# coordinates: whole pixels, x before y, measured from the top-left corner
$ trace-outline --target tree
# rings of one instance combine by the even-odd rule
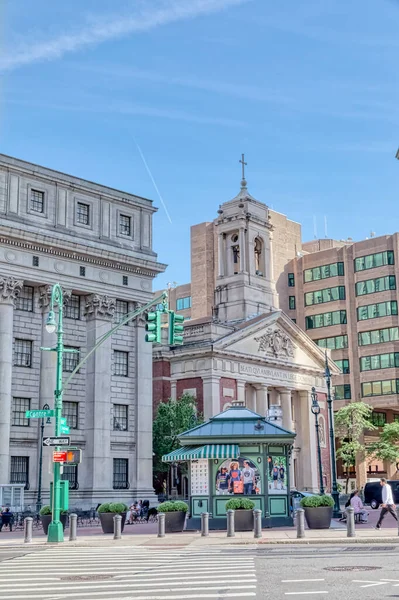
[[[383,461],[387,461],[391,463],[397,463],[399,460],[399,446],[397,445],[399,441],[399,422],[394,422],[385,424],[380,434],[379,440],[369,445],[367,449],[367,454],[372,458]]]
[[[158,493],[162,493],[169,470],[169,463],[162,463],[162,456],[171,452],[181,446],[178,440],[178,435],[194,427],[202,422],[202,415],[197,414],[195,398],[189,394],[185,394],[176,400],[170,399],[166,402],[161,402],[158,407],[157,414],[153,423],[153,445],[154,487]]]
[[[360,401],[351,403],[338,410],[335,414],[335,432],[336,436],[340,441],[340,445],[336,453],[337,458],[341,459],[344,467],[347,473],[346,486],[346,493],[348,492],[349,474],[349,468],[356,465],[356,460],[359,454],[364,454],[366,450],[363,440],[363,435],[365,430],[375,430],[376,428],[371,421],[372,407],[365,403]]]

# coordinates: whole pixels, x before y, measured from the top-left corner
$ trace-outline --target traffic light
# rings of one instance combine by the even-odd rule
[[[80,464],[82,460],[82,450],[80,449],[68,449],[66,452],[67,458],[66,456],[66,460],[64,464],[75,465]]]
[[[161,312],[159,311],[154,312],[150,312],[146,314],[146,320],[147,322],[145,326],[146,331],[148,332],[145,337],[146,342],[161,344]]]
[[[169,311],[169,345],[178,345],[183,344],[183,336],[184,328],[183,324],[185,319],[183,315],[179,315],[172,311]]]

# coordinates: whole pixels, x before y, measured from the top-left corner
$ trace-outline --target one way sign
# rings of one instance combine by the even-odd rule
[[[70,446],[70,442],[71,440],[70,436],[61,436],[59,437],[51,437],[43,438],[42,442],[43,446],[48,447],[66,446]]]

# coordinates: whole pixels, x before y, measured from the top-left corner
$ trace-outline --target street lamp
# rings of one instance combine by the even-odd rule
[[[62,372],[64,347],[63,342],[63,293],[60,284],[55,284],[52,289],[50,304],[50,309],[46,324],[46,329],[49,334],[57,333],[57,339],[56,348],[44,349],[57,352],[56,385],[54,395],[55,423],[55,436],[57,437],[61,434],[62,400],[62,396],[63,390],[62,383]],[[52,509],[52,520],[48,528],[48,542],[63,542],[64,538],[63,533],[63,527],[60,519],[61,505],[61,468],[60,463],[53,462],[53,486]],[[58,305],[58,325],[55,318],[54,307]]]
[[[320,489],[320,495],[324,495],[323,475],[322,470],[322,463],[320,441],[319,426],[319,422],[318,417],[320,413],[320,406],[317,399],[317,394],[315,388],[316,387],[312,387],[311,397],[312,401],[311,411],[315,417],[315,423],[317,440],[318,460],[319,469]]]
[[[331,494],[334,500],[333,518],[338,518],[341,516],[341,512],[339,500],[339,494],[337,484],[336,457],[335,446],[334,419],[332,406],[331,387],[331,375],[328,363],[327,351],[325,353],[325,376],[327,387],[327,398],[329,421],[330,451],[330,455],[332,479],[332,489]]]
[[[39,512],[42,506],[42,476],[43,454],[43,443],[42,441],[44,437],[44,426],[45,428],[44,418],[42,418],[40,427],[41,431],[40,440],[39,467],[38,486],[37,499],[36,510]],[[42,410],[50,410],[50,407],[47,403],[43,405]],[[48,416],[45,423],[50,425],[51,421]]]

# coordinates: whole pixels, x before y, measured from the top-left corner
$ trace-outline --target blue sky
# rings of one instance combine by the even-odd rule
[[[238,193],[240,177],[239,155],[246,152],[249,191],[258,199],[303,224],[303,239],[312,239],[315,215],[318,235],[324,237],[324,215],[327,215],[329,237],[363,239],[373,230],[378,236],[398,230],[399,162],[393,159],[399,142],[399,37],[399,2],[391,0],[333,0],[275,3],[265,0],[94,0],[57,2],[46,0],[2,1],[0,11],[0,152],[154,199],[159,211],[154,218],[154,247],[161,261],[169,264],[168,272],[155,283],[156,289],[171,280],[182,284],[190,280],[189,234],[190,225],[215,218],[218,205]],[[138,143],[171,215],[170,224],[138,149]]]

